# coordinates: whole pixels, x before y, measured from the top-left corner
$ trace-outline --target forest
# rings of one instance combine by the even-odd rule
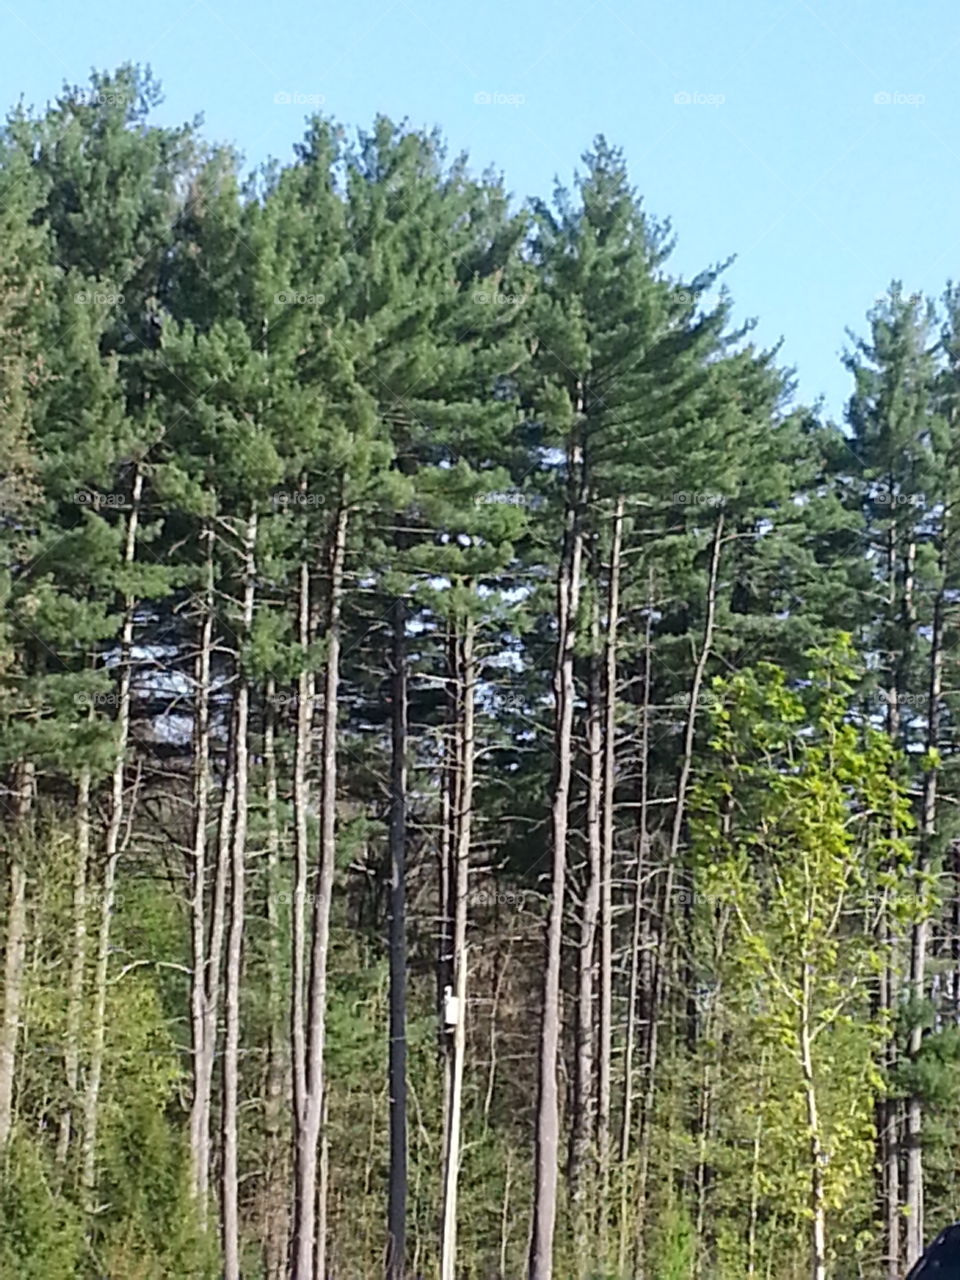
[[[641,203],[621,150],[599,137],[548,199],[518,197],[429,132],[379,117],[367,131],[313,116],[291,158],[246,173],[240,155],[203,137],[202,122],[156,124],[161,89],[149,71],[130,64],[63,91],[43,110],[12,107],[0,136],[0,1280],[899,1280],[956,1212],[960,1191],[960,287],[929,299],[892,282],[838,340],[850,380],[843,422],[796,398],[793,373],[734,319],[723,260],[688,278],[673,269],[674,231]]]

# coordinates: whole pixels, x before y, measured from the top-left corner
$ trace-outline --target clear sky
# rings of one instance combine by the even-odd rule
[[[581,154],[599,131],[625,149],[633,179],[651,213],[671,219],[678,240],[673,269],[686,274],[737,254],[726,276],[740,318],[757,317],[763,343],[784,339],[783,358],[797,368],[801,398],[824,396],[830,413],[841,414],[849,379],[839,362],[847,327],[863,330],[865,312],[894,276],[909,289],[939,294],[948,277],[960,277],[960,5],[957,0],[551,0],[330,0],[168,0],[153,4],[108,0],[0,0],[0,67],[7,105],[21,96],[40,107],[67,81],[84,83],[91,68],[111,69],[125,60],[151,64],[167,95],[157,119],[173,123],[203,112],[208,137],[236,144],[251,167],[271,156],[286,160],[314,104],[349,126],[368,125],[378,111],[417,125],[440,125],[454,151],[466,149],[478,170],[495,164],[517,196],[549,194],[556,176],[569,180]]]

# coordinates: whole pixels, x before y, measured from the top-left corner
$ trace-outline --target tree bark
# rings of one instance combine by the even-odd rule
[[[324,1052],[330,917],[335,868],[337,773],[337,721],[340,663],[342,595],[348,516],[347,507],[341,504],[335,515],[330,558],[330,583],[323,716],[320,837],[318,867],[311,935],[303,1109],[296,1117],[294,1240],[293,1274],[296,1280],[314,1280],[317,1195],[317,1161],[324,1093]]]
[[[626,1034],[624,1053],[623,1108],[619,1139],[620,1173],[620,1193],[618,1267],[619,1274],[625,1274],[628,1242],[628,1219],[629,1159],[631,1146],[634,1090],[633,1083],[634,1058],[637,1039],[637,1004],[639,981],[644,894],[644,881],[648,847],[649,771],[649,742],[651,675],[651,647],[653,600],[652,579],[648,594],[645,622],[643,694],[640,754],[640,805],[638,822],[637,863],[634,885]],[[643,1236],[644,1190],[642,1186],[638,1190],[638,1220],[635,1230],[635,1237],[641,1247],[636,1262],[638,1276],[642,1277],[644,1264],[642,1248]]]
[[[238,684],[235,703],[235,814],[231,847],[230,899],[224,988],[225,1028],[223,1079],[221,1204],[225,1280],[240,1280],[240,1248],[238,1182],[238,1118],[240,1015],[244,927],[246,852],[248,817],[248,740],[250,697],[250,684],[241,653],[238,657]],[[240,634],[241,642],[249,638],[253,622],[256,576],[257,514],[253,513],[247,519],[243,543],[244,586]]]
[[[106,1030],[106,1006],[111,927],[115,898],[117,871],[121,849],[120,839],[124,813],[124,789],[126,754],[129,733],[132,650],[134,627],[134,599],[129,593],[125,598],[120,643],[120,681],[119,685],[116,746],[117,754],[112,776],[110,812],[105,839],[105,866],[101,894],[96,967],[94,979],[94,1007],[91,1045],[84,1103],[84,1133],[82,1149],[82,1178],[88,1209],[92,1210],[96,1186],[97,1130]],[[123,562],[129,568],[134,562],[144,475],[138,466],[134,474],[130,512],[126,532]]]
[[[613,970],[613,870],[614,866],[617,703],[617,652],[619,617],[620,571],[624,506],[623,495],[617,498],[613,524],[604,655],[605,680],[604,693],[603,790],[601,892],[600,911],[600,1003],[598,1049],[597,1119],[597,1151],[599,1186],[599,1244],[601,1257],[606,1260],[608,1211],[610,1191],[610,1144]]]
[[[449,877],[454,897],[452,939],[454,991],[457,1001],[458,1017],[454,1027],[446,1029],[448,1044],[446,1064],[446,1115],[443,1181],[444,1191],[441,1250],[441,1280],[454,1280],[456,1271],[458,1181],[460,1158],[460,1116],[465,1047],[468,897],[475,759],[475,622],[469,615],[463,621],[456,668],[458,714],[457,757],[460,767],[456,791],[457,807],[454,817],[453,865]]]
[[[390,1165],[386,1280],[404,1280],[406,1251],[407,1156],[406,1007],[406,914],[405,891],[406,880],[407,694],[405,620],[404,600],[398,596],[393,603],[392,739],[390,828],[389,835],[391,871],[389,937],[390,971],[390,1035],[388,1065],[390,1105]]]
[[[5,943],[3,1019],[0,1025],[0,1151],[9,1142],[13,1126],[13,1104],[16,1058],[19,1035],[28,926],[27,913],[27,875],[23,860],[22,850],[16,847],[34,803],[35,771],[33,762],[23,762],[14,771],[14,837],[7,849],[9,883],[8,890],[6,939]]]
[[[61,1114],[57,1150],[57,1163],[62,1171],[66,1163],[74,1125],[74,1108],[76,1104],[79,1076],[81,1023],[87,950],[87,879],[91,842],[91,819],[90,815],[91,773],[89,767],[83,766],[77,786],[76,846],[73,873],[73,934],[64,1048],[64,1067],[67,1090],[67,1102]]]
[[[582,451],[577,434],[572,438],[567,451],[569,482],[564,540],[557,581],[558,635],[554,665],[555,741],[556,764],[551,817],[553,862],[542,995],[536,1114],[533,1218],[529,1258],[529,1280],[552,1280],[559,1148],[559,1116],[557,1074],[560,1033],[560,976],[566,884],[568,812],[572,766],[572,732],[574,705],[574,645],[579,604],[582,549]],[[582,421],[584,397],[581,385],[577,409]]]
[[[191,855],[191,936],[192,964],[190,984],[192,1051],[192,1100],[190,1121],[191,1191],[197,1203],[202,1227],[207,1225],[210,1154],[209,1147],[209,1101],[212,1073],[212,1053],[208,1056],[207,992],[209,979],[206,928],[207,831],[210,787],[210,698],[213,619],[213,564],[212,535],[205,529],[200,536],[206,544],[205,584],[194,674],[194,715],[193,738],[194,759],[192,848]]]

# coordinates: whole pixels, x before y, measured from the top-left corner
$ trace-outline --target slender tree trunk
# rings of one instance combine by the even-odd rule
[[[398,596],[393,603],[392,737],[390,839],[391,882],[390,891],[390,1035],[388,1068],[390,1101],[390,1169],[388,1215],[387,1280],[404,1280],[406,1252],[407,1154],[406,1009],[406,803],[407,771],[406,764],[407,704],[405,618],[404,600]]]
[[[267,683],[264,714],[264,755],[267,833],[266,900],[269,1030],[265,1109],[265,1125],[267,1141],[266,1216],[264,1235],[264,1267],[266,1280],[282,1280],[288,1244],[288,1222],[286,1210],[286,1189],[288,1173],[288,1147],[282,1131],[282,1114],[284,1103],[290,1092],[289,1069],[281,990],[280,917],[279,909],[281,848],[275,732],[277,695],[275,680],[271,675]]]
[[[827,1280],[826,1236],[826,1211],[823,1172],[824,1158],[818,1108],[817,1091],[812,1056],[812,1038],[810,1024],[810,978],[809,965],[805,965],[801,1002],[800,1049],[809,1136],[810,1170],[809,1197],[811,1272],[811,1280]]]
[[[576,1256],[582,1269],[590,1248],[589,1227],[586,1213],[587,1185],[591,1132],[594,1127],[594,1007],[595,957],[601,893],[602,863],[601,821],[603,768],[602,748],[600,674],[597,650],[599,639],[598,618],[594,609],[591,627],[593,645],[589,663],[587,719],[587,744],[588,768],[586,817],[587,837],[587,876],[583,899],[578,954],[578,993],[575,1043],[572,1133],[569,1179]]]
[[[642,1119],[640,1163],[640,1184],[645,1189],[650,1151],[650,1117],[655,1097],[658,1059],[661,1003],[665,986],[664,977],[669,921],[673,905],[673,889],[686,811],[686,802],[693,762],[697,712],[707,665],[712,647],[715,625],[719,572],[723,539],[724,516],[722,510],[718,516],[713,535],[708,576],[705,618],[701,645],[692,676],[683,750],[678,777],[666,873],[661,922],[655,957],[650,1003],[647,1045],[647,1083]]]
[[[567,501],[566,526],[557,584],[558,636],[554,668],[555,740],[556,764],[551,815],[553,863],[542,996],[535,1140],[534,1199],[529,1264],[529,1280],[552,1280],[559,1149],[559,1116],[557,1072],[560,1037],[560,979],[563,921],[565,905],[569,802],[572,766],[572,734],[574,703],[574,653],[576,620],[579,604],[582,551],[581,493],[582,450],[575,437],[568,448],[570,494]],[[581,430],[584,401],[582,387],[577,411],[582,419],[576,430]]]
[[[76,846],[73,872],[73,934],[64,1048],[64,1066],[67,1090],[67,1101],[61,1114],[57,1151],[57,1163],[62,1171],[66,1163],[74,1124],[74,1108],[76,1104],[79,1075],[81,1022],[87,950],[87,879],[91,842],[90,798],[91,794],[91,771],[85,765],[81,770],[77,787]]]
[[[888,1096],[883,1100],[882,1147],[886,1246],[887,1280],[899,1280],[901,1228],[900,1196],[900,1104],[897,1098]],[[893,1019],[897,998],[897,974],[892,952],[896,945],[886,913],[880,924],[882,939],[889,958],[881,979],[881,1006]],[[900,691],[892,652],[890,658],[890,675],[887,693],[887,733],[895,746],[899,746],[900,732]],[[888,606],[892,617],[896,605],[897,585],[897,526],[894,520],[889,527],[887,546]],[[887,1042],[886,1059],[887,1078],[891,1080],[896,1069],[898,1056],[896,1039],[892,1035]],[[891,838],[897,838],[896,826],[891,825]]]
[[[610,1145],[613,971],[613,935],[612,896],[615,834],[615,815],[617,696],[617,647],[619,615],[620,569],[624,500],[621,495],[617,500],[613,525],[604,658],[605,675],[604,700],[602,855],[600,917],[600,1016],[598,1043],[597,1126],[597,1147],[599,1186],[599,1244],[601,1257],[606,1261],[610,1187]]]
[[[303,1120],[306,1092],[306,1063],[304,1002],[306,950],[306,902],[308,885],[310,788],[308,766],[313,750],[312,738],[316,693],[314,672],[306,668],[306,653],[314,638],[313,612],[310,568],[305,559],[300,566],[297,618],[298,636],[305,666],[298,674],[297,691],[293,792],[295,851],[293,892],[291,898],[291,1029],[294,1105],[296,1116]]]
[[[911,1094],[907,1109],[907,1167],[906,1190],[907,1222],[907,1265],[912,1266],[924,1252],[924,1234],[922,1140],[922,1102],[918,1094]],[[926,748],[929,753],[939,748],[943,657],[943,588],[936,595],[930,645]],[[926,996],[925,971],[929,921],[922,918],[913,925],[911,942],[910,983],[915,1012],[908,1048],[911,1059],[915,1061],[920,1053],[922,1041],[921,1009]],[[938,770],[931,766],[924,774],[919,841],[916,862],[917,887],[919,892],[931,862],[933,841],[936,834]],[[945,578],[946,566],[941,552],[940,575]]]
[[[330,559],[330,585],[323,715],[320,842],[311,938],[303,1110],[297,1117],[293,1269],[294,1280],[314,1280],[317,1195],[317,1161],[324,1094],[324,1054],[330,917],[335,867],[336,804],[337,792],[337,731],[343,579],[348,517],[347,507],[341,505],[335,516]]]
[[[9,1142],[13,1126],[13,1104],[16,1058],[19,1034],[28,926],[27,913],[27,874],[22,852],[18,845],[34,802],[35,770],[32,762],[23,762],[14,771],[14,835],[7,848],[9,884],[8,888],[3,997],[3,1019],[0,1025],[0,1151]]]
[[[240,1021],[240,1000],[243,956],[246,850],[249,799],[248,756],[250,685],[241,654],[238,658],[238,684],[235,703],[235,813],[231,851],[231,877],[224,996],[226,1022],[223,1069],[221,1204],[225,1280],[240,1280],[240,1242],[238,1186],[238,1116]],[[247,518],[243,544],[244,586],[240,638],[247,640],[253,624],[256,574],[256,545],[258,521],[255,512]]]
[[[634,1088],[633,1081],[635,1048],[637,1040],[637,1003],[639,982],[644,893],[644,879],[647,862],[649,793],[649,747],[653,589],[651,574],[645,620],[643,697],[640,754],[640,806],[638,823],[637,864],[634,886],[626,1033],[624,1053],[624,1096],[619,1145],[620,1167],[620,1192],[618,1274],[625,1274],[628,1239],[628,1214],[629,1162],[632,1133]],[[644,1195],[642,1187],[638,1192],[638,1220],[634,1236],[642,1246],[643,1237]],[[642,1248],[637,1259],[638,1276],[642,1278],[644,1262]]]
[[[88,1208],[92,1210],[96,1188],[97,1134],[106,1031],[106,1007],[111,927],[115,898],[117,871],[121,849],[121,830],[124,814],[124,788],[126,753],[129,734],[132,650],[134,627],[134,599],[128,594],[125,599],[120,644],[120,673],[116,741],[117,756],[112,775],[110,811],[105,840],[105,867],[99,904],[100,910],[96,966],[94,980],[94,1003],[91,1045],[84,1103],[84,1132],[82,1148],[82,1177]],[[134,564],[143,481],[142,471],[138,467],[134,475],[130,511],[126,532],[123,563],[128,567]]]
[[[206,929],[207,828],[209,813],[210,774],[210,699],[213,616],[213,555],[211,533],[205,530],[201,536],[207,547],[206,578],[194,673],[194,749],[191,930],[192,965],[190,991],[193,1089],[190,1122],[191,1190],[198,1206],[201,1224],[206,1227],[208,1207],[210,1154],[209,1145],[209,1099],[212,1074],[212,1055],[208,1060],[207,1031],[207,985],[209,980]]]
[[[457,810],[454,816],[454,863],[450,876],[454,897],[452,940],[454,980],[458,1014],[456,1024],[447,1032],[450,1043],[447,1058],[447,1097],[444,1166],[444,1197],[441,1248],[441,1280],[454,1280],[456,1270],[458,1181],[460,1158],[460,1115],[465,1046],[468,893],[475,761],[475,622],[469,614],[462,622],[462,637],[458,645],[459,659],[456,666],[459,705],[457,758],[460,765],[460,774],[456,792]]]

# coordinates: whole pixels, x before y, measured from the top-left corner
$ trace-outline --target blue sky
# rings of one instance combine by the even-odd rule
[[[797,367],[800,397],[810,401],[822,394],[832,415],[839,416],[850,385],[839,360],[847,326],[863,331],[865,312],[894,276],[910,290],[939,294],[948,278],[960,275],[957,211],[960,207],[960,8],[954,0],[671,0],[654,5],[623,0],[355,0],[340,4],[279,0],[172,0],[148,5],[108,0],[0,0],[0,70],[6,98],[41,105],[68,82],[85,82],[92,66],[107,70],[126,60],[150,64],[167,92],[158,118],[172,123],[203,112],[207,136],[238,145],[251,167],[270,156],[286,160],[314,103],[349,126],[367,125],[379,111],[418,125],[440,125],[454,150],[467,149],[477,170],[493,163],[517,195],[548,194],[557,175],[566,180],[598,131],[625,149],[634,182],[652,214],[671,219],[678,240],[673,269],[685,274],[737,254],[726,276],[740,319],[756,316],[763,343],[784,339],[783,359]]]

